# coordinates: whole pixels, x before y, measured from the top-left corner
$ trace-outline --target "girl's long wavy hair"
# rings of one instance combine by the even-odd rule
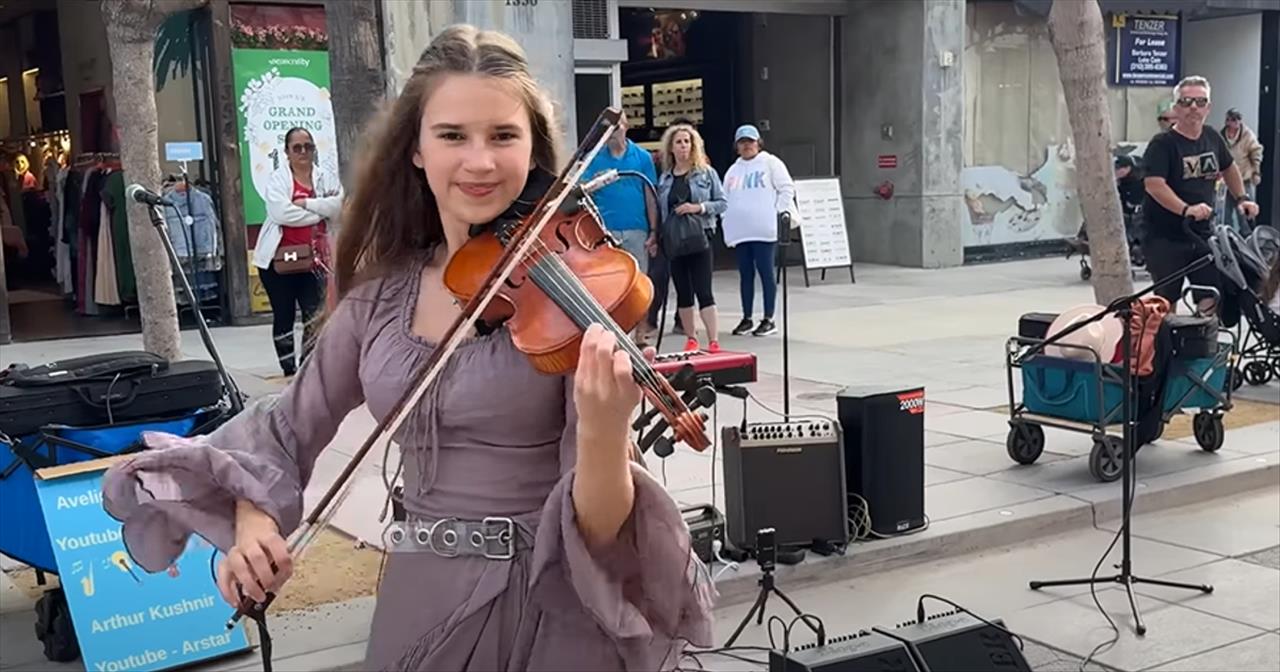
[[[354,187],[344,207],[343,226],[336,245],[334,273],[339,300],[361,281],[380,276],[445,241],[436,199],[422,170],[414,165],[424,107],[437,81],[446,74],[484,75],[508,82],[523,101],[530,117],[533,145],[533,163],[551,173],[557,173],[556,122],[551,103],[531,74],[525,51],[511,38],[499,32],[479,30],[470,25],[456,25],[443,30],[422,53],[400,95],[380,112],[363,137]]]
[[[701,134],[690,124],[675,124],[668,128],[664,133],[661,139],[661,159],[663,172],[670,172],[674,169],[676,162],[673,150],[673,143],[677,134],[683,132],[689,134],[691,139],[691,154],[692,170],[696,171],[709,168],[710,163],[705,151],[705,144]]]

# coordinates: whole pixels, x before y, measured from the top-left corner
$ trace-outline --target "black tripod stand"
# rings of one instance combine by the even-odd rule
[[[758,583],[760,590],[754,603],[725,644],[725,648],[731,647],[754,615],[757,625],[763,625],[765,606],[770,594],[774,594],[789,606],[800,620],[804,621],[816,634],[820,641],[826,639],[823,630],[813,625],[792,600],[776,587],[772,570],[776,567],[776,547],[774,543],[775,529],[765,527],[757,532],[756,554],[762,573]]]
[[[1047,581],[1031,581],[1028,586],[1035,591],[1043,587],[1116,583],[1124,585],[1133,614],[1136,633],[1142,637],[1146,631],[1133,591],[1133,586],[1140,583],[1212,593],[1213,586],[1187,584],[1140,577],[1133,574],[1131,552],[1131,512],[1135,487],[1133,461],[1136,450],[1133,401],[1135,391],[1131,368],[1131,330],[1132,304],[1141,297],[1169,284],[1178,283],[1191,274],[1212,262],[1212,255],[1208,254],[1198,259],[1169,277],[1135,294],[1118,298],[1100,312],[1052,336],[1032,349],[1028,356],[1078,330],[1111,314],[1118,315],[1124,326],[1122,341],[1123,392],[1122,409],[1123,424],[1122,439],[1122,558],[1118,568],[1120,572],[1114,576]]]

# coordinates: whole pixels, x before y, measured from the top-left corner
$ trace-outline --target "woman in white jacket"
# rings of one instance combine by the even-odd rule
[[[774,266],[778,236],[778,215],[783,212],[791,213],[793,223],[799,221],[795,205],[795,189],[793,180],[782,160],[763,150],[758,129],[751,125],[743,125],[735,132],[735,143],[739,158],[726,173],[724,183],[728,206],[722,217],[722,227],[726,246],[735,249],[739,268],[743,318],[732,333],[739,336],[750,332],[759,337],[775,333],[777,329],[773,321],[776,297]],[[759,325],[753,324],[754,285],[758,274],[763,292],[763,314]]]
[[[295,358],[294,314],[301,308],[304,329],[302,360],[309,354],[314,337],[313,325],[323,306],[326,280],[332,266],[329,238],[340,214],[344,193],[336,176],[315,167],[316,148],[310,132],[301,128],[292,128],[285,135],[287,163],[270,176],[264,201],[267,213],[254,252],[254,262],[271,305],[273,316],[273,341],[284,376],[293,376],[300,364]]]

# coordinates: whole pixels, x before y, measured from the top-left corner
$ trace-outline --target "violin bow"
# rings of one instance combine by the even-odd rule
[[[416,407],[449,358],[466,337],[469,325],[489,305],[514,270],[538,242],[540,233],[581,178],[588,165],[619,125],[622,111],[610,106],[602,112],[575,152],[568,166],[540,199],[534,210],[539,215],[534,227],[524,227],[518,239],[505,247],[496,271],[471,299],[446,333],[442,346],[433,351],[427,361],[420,367],[413,383],[401,396],[389,413],[385,415],[291,537],[288,548],[291,557],[297,559],[319,532],[327,526],[350,493],[351,477],[373,447],[396,433]],[[260,604],[246,596],[226,625],[231,630],[243,616],[260,617],[275,598],[275,593],[268,592],[266,601]]]

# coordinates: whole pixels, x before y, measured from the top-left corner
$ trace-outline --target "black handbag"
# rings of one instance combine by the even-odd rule
[[[673,213],[669,216],[663,231],[662,240],[663,251],[669,259],[703,252],[710,248],[710,243],[699,219],[689,215],[678,215]]]

